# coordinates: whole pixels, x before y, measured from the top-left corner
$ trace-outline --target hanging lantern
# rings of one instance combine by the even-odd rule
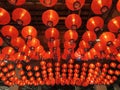
[[[18,6],[22,5],[27,1],[25,0],[7,0],[10,4]]]
[[[24,39],[20,38],[22,37],[19,37],[11,39],[11,45],[13,46],[17,49],[24,46],[25,42]]]
[[[39,46],[35,48],[36,55],[37,54],[42,53],[44,50],[43,46],[41,45],[39,45]]]
[[[82,39],[86,42],[87,42],[91,45],[96,39],[97,36],[96,35],[93,31],[87,31],[82,35]]]
[[[19,34],[18,30],[13,26],[11,25],[7,25],[2,27],[1,32],[3,36],[9,39],[14,38],[16,38]]]
[[[37,31],[35,27],[31,26],[26,26],[22,29],[21,33],[24,38],[30,40],[35,37],[37,36]]]
[[[55,28],[48,28],[45,32],[45,37],[51,42],[52,42],[56,39],[58,39],[59,35],[59,31]]]
[[[75,14],[70,14],[70,16],[69,14],[65,20],[65,26],[69,29],[75,30],[79,28],[81,26],[82,22],[81,17],[79,15]]]
[[[120,51],[120,40],[118,39],[114,39],[113,44],[118,51]]]
[[[73,11],[81,9],[85,3],[85,0],[65,0],[65,5],[66,3],[67,8]]]
[[[51,27],[56,26],[59,20],[59,17],[56,11],[52,10],[49,10],[45,11],[42,15],[42,20],[45,25]]]
[[[93,0],[91,6],[92,11],[96,14],[101,14],[105,13],[110,9],[112,4],[112,0],[106,1],[108,0]]]
[[[104,20],[100,17],[99,16],[95,16],[88,19],[90,20],[87,21],[87,25],[86,26],[88,30],[97,32],[98,31],[102,29],[104,24]]]
[[[117,5],[116,3],[116,7],[118,11],[119,13],[120,11],[120,0],[118,0]]]
[[[91,48],[90,51],[91,54],[93,59],[99,59],[100,57],[100,53],[98,52],[93,48]]]
[[[64,48],[67,49],[72,48],[73,50],[76,46],[76,44],[74,42],[71,46],[71,43],[69,41],[65,41],[64,44]]]
[[[32,38],[32,40],[28,40],[27,42],[27,46],[32,50],[36,50],[34,49],[40,45],[40,41],[36,38]]]
[[[119,52],[116,56],[116,59],[119,63],[120,61],[120,54]]]
[[[12,19],[20,25],[24,26],[29,24],[31,21],[31,17],[30,13],[26,10],[22,8],[18,8],[14,9],[14,11],[12,13]]]
[[[119,33],[120,31],[120,16],[118,16],[112,19],[108,22],[108,27],[109,31],[115,33]]]
[[[58,0],[39,0],[42,5],[48,7],[52,7],[56,5],[54,4],[56,4]]]
[[[88,51],[88,50],[90,47],[90,45],[86,42],[83,40],[79,42],[79,47],[82,49],[84,49],[84,51]]]
[[[75,42],[76,41],[78,37],[78,33],[77,32],[72,30],[69,30],[65,32],[64,37],[65,41],[69,41],[71,44]]]
[[[60,40],[56,39],[52,42],[48,42],[48,47],[50,48],[54,48],[54,49],[58,48],[60,44]]]
[[[2,54],[5,54],[7,58],[7,55],[13,55],[15,52],[13,48],[8,46],[4,47],[2,50]]]
[[[95,50],[99,52],[103,52],[106,48],[106,45],[104,45],[100,42],[97,42],[94,46]]]
[[[24,55],[25,54],[26,56],[29,50],[29,47],[28,46],[24,44],[24,46],[18,49],[20,50],[17,51],[22,52],[20,53]]]
[[[10,13],[9,15],[8,11],[4,10],[6,9],[0,8],[0,25],[4,25],[9,23],[10,21]]]
[[[101,34],[99,38],[101,43],[101,44],[109,46],[112,45],[115,38],[115,35],[111,32],[105,32]]]

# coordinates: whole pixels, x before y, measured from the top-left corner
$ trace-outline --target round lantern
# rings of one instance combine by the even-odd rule
[[[59,17],[56,11],[52,10],[49,10],[45,11],[42,15],[42,20],[45,25],[51,27],[56,26],[59,20]]]
[[[91,43],[95,41],[97,36],[96,35],[93,31],[87,31],[83,34],[82,39],[87,42],[91,45]]]
[[[0,25],[4,25],[9,23],[10,21],[10,13],[9,15],[8,11],[4,10],[6,9],[0,8]]]
[[[58,39],[59,35],[59,31],[55,28],[48,28],[45,32],[45,37],[51,42],[52,42],[56,39]]]
[[[18,8],[14,9],[14,11],[12,13],[12,19],[20,25],[24,26],[29,24],[31,21],[31,17],[30,13],[26,10],[22,8]]]
[[[106,1],[108,0],[92,0],[91,8],[94,13],[97,14],[102,14],[107,12],[110,8],[112,4],[112,0]]]
[[[58,0],[39,0],[41,4],[47,7],[51,7],[55,5],[56,4]]]
[[[101,44],[109,46],[112,45],[113,42],[115,38],[115,35],[111,32],[105,32],[101,34],[99,38],[100,38],[100,40]]]
[[[120,16],[118,16],[112,19],[108,22],[108,27],[109,31],[115,33],[119,33],[120,31]]]
[[[29,47],[26,45],[22,46],[24,47],[19,48],[19,50],[18,51],[22,53],[20,54],[24,54],[22,55],[26,54],[26,56],[29,50]]]
[[[66,3],[67,8],[73,11],[81,9],[85,3],[85,0],[65,0],[65,5]]]
[[[91,48],[90,51],[91,54],[93,59],[97,59],[100,58],[100,53],[98,52],[93,48]]]
[[[27,1],[25,0],[7,0],[10,4],[18,6],[22,5]]]
[[[56,39],[52,42],[48,42],[48,47],[50,48],[54,48],[54,49],[58,47],[59,47],[60,43],[60,40]]]
[[[100,42],[98,42],[94,45],[94,49],[99,52],[103,52],[106,48],[106,45],[104,45]]]
[[[116,5],[117,10],[120,12],[120,0],[118,0],[117,4]]]
[[[67,49],[72,48],[73,50],[76,46],[76,44],[75,43],[71,44],[69,41],[65,41],[64,44],[64,48]]]
[[[16,38],[19,34],[18,30],[13,26],[11,25],[7,25],[2,27],[1,32],[3,36],[9,39],[14,38]]]
[[[119,52],[120,50],[120,40],[118,39],[114,39],[113,44],[116,48]]]
[[[93,16],[95,17],[91,17],[87,22],[87,25],[86,26],[88,30],[92,31],[96,31],[96,32],[102,29],[104,24],[104,21],[101,17],[97,16]]]
[[[120,62],[120,54],[119,52],[116,56],[117,61]]]
[[[77,32],[72,30],[69,30],[65,32],[64,37],[65,41],[70,41],[68,42],[73,43],[77,40],[78,36],[78,33]]]
[[[20,38],[22,37],[19,37],[11,39],[11,45],[15,47],[17,49],[23,46],[24,46],[25,42],[24,39]]]
[[[79,15],[75,14],[70,14],[70,16],[69,14],[65,20],[65,24],[68,29],[76,30],[77,29],[81,26],[82,22],[82,21]]]
[[[83,40],[79,42],[79,47],[83,49],[85,50],[83,51],[87,51],[90,47],[90,45],[86,42]]]
[[[23,37],[29,40],[37,36],[37,29],[36,31],[35,27],[31,26],[26,26],[22,29],[21,33]]]

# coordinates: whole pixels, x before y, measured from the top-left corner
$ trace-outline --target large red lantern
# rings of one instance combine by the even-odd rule
[[[8,46],[6,48],[5,46],[2,50],[2,54],[9,55],[13,55],[15,52],[13,48]],[[6,57],[7,57],[7,56],[6,55]]]
[[[37,29],[36,31],[35,27],[31,26],[26,26],[22,29],[21,33],[23,37],[29,40],[37,36]]]
[[[55,5],[56,4],[58,0],[39,0],[41,4],[47,7],[51,7]]]
[[[93,31],[98,31],[102,29],[104,24],[104,21],[101,17],[97,16],[93,16],[95,17],[91,17],[87,22],[87,25],[86,26],[88,30]]]
[[[11,39],[11,45],[15,47],[17,49],[23,46],[24,46],[25,42],[24,39],[20,38],[22,37],[19,37]]]
[[[91,54],[93,59],[95,59],[98,58],[96,59],[100,58],[100,53],[98,52],[93,48],[91,48],[90,51]]]
[[[18,30],[13,26],[11,25],[7,25],[2,27],[1,32],[3,36],[9,39],[14,38],[16,38],[19,34]]]
[[[59,20],[59,17],[56,11],[52,10],[49,10],[45,11],[42,15],[42,20],[45,25],[51,27],[56,26]]]
[[[100,40],[101,44],[109,46],[112,44],[115,38],[115,35],[111,32],[105,32],[101,34],[99,38],[100,38]]]
[[[118,16],[114,18],[109,21],[108,26],[109,31],[115,33],[119,33],[120,31],[120,16]]]
[[[70,16],[69,14],[65,20],[65,24],[68,29],[76,30],[77,29],[81,26],[82,22],[82,21],[79,15],[75,14],[70,14]]]
[[[104,45],[100,42],[97,42],[94,46],[95,50],[99,52],[103,52],[106,48],[106,45]]]
[[[77,32],[72,30],[69,30],[65,32],[64,37],[65,41],[70,41],[71,43],[77,40],[78,36],[78,33]]]
[[[7,0],[10,4],[18,6],[22,5],[27,1],[25,0]]]
[[[82,39],[90,44],[95,41],[96,41],[97,36],[96,35],[93,31],[87,31],[83,34]]]
[[[0,8],[0,25],[4,25],[9,23],[10,21],[10,13],[9,15],[8,11],[4,10],[6,9]]]
[[[112,0],[106,1],[108,0],[93,0],[91,6],[92,11],[96,14],[102,14],[108,11],[110,8],[112,4]]]
[[[81,9],[85,3],[85,0],[65,0],[65,1],[67,8],[73,11]]]
[[[29,50],[29,47],[26,45],[22,46],[24,47],[19,48],[19,50],[17,50],[23,54],[23,55],[26,54],[26,56]]]
[[[12,13],[12,19],[20,25],[24,26],[29,24],[31,21],[31,17],[30,13],[26,10],[22,8],[18,8],[14,9],[14,11]]]
[[[120,12],[120,0],[118,0],[117,4],[116,5],[117,10]]]
[[[53,41],[56,39],[58,39],[59,35],[59,31],[55,28],[48,28],[45,32],[45,37],[52,42]]]

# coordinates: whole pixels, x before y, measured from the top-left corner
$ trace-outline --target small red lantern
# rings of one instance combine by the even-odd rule
[[[98,52],[93,48],[91,48],[90,51],[91,54],[93,59],[95,59],[98,58],[96,59],[100,58],[100,53]]]
[[[59,31],[55,28],[48,28],[45,32],[45,37],[52,42],[56,39],[58,39],[59,35]]]
[[[118,53],[116,57],[117,61],[120,62],[120,53]]]
[[[59,47],[60,43],[60,40],[56,39],[52,42],[48,42],[48,47],[51,48],[55,48]]]
[[[76,44],[74,42],[71,46],[71,43],[69,41],[65,41],[64,44],[64,48],[67,49],[72,48],[73,50],[76,46]]]
[[[110,8],[112,4],[112,0],[106,1],[108,0],[93,0],[91,6],[92,11],[96,14],[102,14],[107,12]]]
[[[1,30],[1,32],[3,35],[5,37],[9,39],[14,38],[16,38],[19,34],[18,30],[13,26],[11,25],[5,25],[7,26],[3,26]]]
[[[2,54],[9,55],[13,55],[15,52],[13,48],[8,46],[4,47],[2,50]],[[6,57],[7,57],[7,56],[6,55]]]
[[[16,8],[12,13],[12,19],[20,25],[24,26],[29,24],[31,21],[31,17],[30,13],[26,10],[22,8]]]
[[[88,30],[92,31],[96,31],[96,32],[102,29],[104,24],[104,21],[101,17],[97,16],[93,16],[95,17],[91,17],[87,22],[87,25],[86,26]]]
[[[18,6],[22,5],[27,1],[25,0],[7,0],[10,4]]]
[[[28,53],[29,49],[30,48],[26,45],[22,46],[24,47],[19,48],[19,50],[17,50],[23,54],[23,55]]]
[[[118,16],[114,18],[109,21],[108,26],[109,31],[115,33],[119,33],[120,31],[120,16]]]
[[[65,0],[65,1],[67,8],[73,11],[81,9],[85,3],[85,0]]]
[[[41,4],[47,7],[52,7],[56,4],[58,0],[39,0]]]
[[[116,5],[117,10],[120,12],[120,0],[118,0],[117,4]]]
[[[77,29],[81,26],[82,22],[82,21],[79,15],[75,14],[70,14],[70,16],[69,14],[65,20],[65,24],[68,29],[76,30]]]
[[[35,37],[37,36],[37,31],[35,27],[31,26],[26,26],[22,29],[21,33],[24,38],[30,40]]]
[[[110,68],[111,67],[115,69],[117,66],[118,65],[114,62],[111,62],[110,64]]]
[[[18,48],[23,47],[25,43],[24,39],[20,38],[22,37],[19,37],[11,39],[11,42],[12,46],[13,46],[18,49]]]
[[[27,72],[28,71],[32,69],[31,65],[27,65],[26,68]]]
[[[42,15],[42,20],[45,25],[51,27],[56,26],[59,20],[59,17],[56,11],[52,10],[49,10],[45,11]]]
[[[95,50],[99,52],[103,52],[106,48],[106,45],[104,45],[100,42],[97,42],[94,46]]]
[[[99,38],[100,38],[100,40],[101,44],[109,46],[112,45],[113,42],[115,38],[115,35],[111,32],[105,32],[101,34]]]
[[[9,23],[10,21],[10,13],[9,15],[8,11],[4,10],[6,9],[0,8],[0,25],[4,25]]]
[[[83,40],[79,42],[79,46],[82,50],[83,48],[85,52],[86,51],[90,48],[90,45],[86,42]]]
[[[82,39],[90,44],[95,41],[97,36],[96,35],[93,31],[87,31],[83,34]]]

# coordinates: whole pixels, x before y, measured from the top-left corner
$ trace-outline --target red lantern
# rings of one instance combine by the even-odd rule
[[[52,7],[56,4],[58,0],[39,0],[41,4],[47,7]]]
[[[15,66],[19,69],[23,68],[22,67],[22,64],[20,63],[19,63]]]
[[[78,37],[78,33],[75,31],[69,30],[65,32],[64,37],[65,41],[69,41],[70,43],[74,43],[74,41],[76,41]]]
[[[19,48],[24,46],[25,42],[24,39],[20,38],[22,37],[19,37],[11,39],[11,42],[12,46],[16,47],[14,48]]]
[[[3,40],[1,36],[0,38],[0,46],[4,45],[3,44]]]
[[[39,46],[35,48],[35,52],[38,54],[43,52],[44,50],[43,46],[41,45],[39,45]]]
[[[60,40],[56,39],[52,42],[48,42],[48,47],[51,48],[58,48],[60,44]]]
[[[108,0],[93,0],[91,6],[92,11],[96,14],[102,14],[107,12],[110,8],[112,4],[112,0],[106,1]]]
[[[58,39],[59,35],[59,31],[55,28],[48,28],[45,32],[45,37],[52,42],[56,39]]]
[[[81,9],[85,3],[85,0],[65,0],[65,5],[66,3],[67,8],[73,11]]]
[[[18,30],[13,26],[11,25],[7,25],[2,27],[1,32],[3,36],[9,39],[14,38],[16,38],[19,34]]]
[[[118,0],[117,4],[116,5],[117,10],[120,12],[120,0]]]
[[[83,58],[83,60],[88,61],[88,60],[92,60],[93,58],[92,59],[92,54],[90,52],[86,52]]]
[[[83,48],[85,52],[86,51],[90,48],[90,45],[86,42],[83,40],[79,42],[79,46],[82,50]]]
[[[108,26],[109,31],[115,33],[119,33],[120,31],[120,16],[118,16],[114,18],[109,21]]]
[[[9,70],[10,70],[14,69],[14,65],[12,64],[8,64],[7,66]]]
[[[77,29],[81,26],[82,22],[82,21],[79,15],[75,14],[70,14],[70,16],[69,14],[65,20],[65,24],[68,29],[76,30]]]
[[[24,47],[19,48],[19,50],[17,50],[23,54],[23,55],[26,54],[26,56],[29,50],[28,46],[26,45],[22,46]]]
[[[10,13],[9,15],[8,11],[4,10],[6,9],[0,8],[0,25],[4,25],[9,23],[10,21]]]
[[[31,26],[26,26],[22,29],[21,33],[24,38],[30,40],[33,38],[35,38],[37,35],[37,31],[35,27]]]
[[[95,41],[97,36],[96,35],[93,31],[87,31],[83,34],[82,39],[90,44],[92,44],[90,43]]]
[[[88,30],[93,31],[98,31],[102,29],[104,24],[104,21],[101,17],[97,16],[93,16],[95,17],[91,17],[87,22],[87,25],[86,26]]]
[[[111,62],[110,64],[110,68],[111,67],[115,69],[117,65],[115,62]]]
[[[101,34],[99,38],[100,38],[100,40],[101,44],[109,46],[112,45],[113,42],[115,38],[115,35],[111,32],[105,32]]]
[[[45,25],[51,27],[56,26],[59,20],[59,17],[56,11],[52,10],[49,10],[45,11],[42,15],[42,20]]]
[[[119,52],[116,56],[117,61],[120,62],[120,54]]]
[[[16,8],[12,13],[12,19],[20,25],[24,26],[29,24],[31,21],[31,17],[30,13],[26,10],[22,8]]]
[[[39,66],[34,66],[34,71],[38,71],[39,70]]]
[[[113,42],[113,44],[119,52],[120,49],[120,40],[119,39],[115,39]]]
[[[94,47],[96,51],[101,52],[105,50],[106,49],[106,45],[105,47],[101,42],[97,42],[94,46]]]
[[[22,5],[27,1],[25,0],[16,0],[18,1],[14,0],[7,0],[10,4],[18,6]]]
[[[93,59],[95,59],[98,58],[96,59],[100,58],[100,53],[98,52],[93,48],[91,48],[90,51],[91,54]]]
[[[31,65],[27,65],[26,68],[27,72],[28,71],[32,69]]]
[[[76,46],[76,44],[74,42],[71,46],[71,43],[69,41],[65,41],[64,44],[64,48],[67,49],[72,48],[73,50]]]
[[[2,54],[9,55],[13,55],[15,52],[13,48],[8,46],[6,48],[5,46],[2,50]]]

